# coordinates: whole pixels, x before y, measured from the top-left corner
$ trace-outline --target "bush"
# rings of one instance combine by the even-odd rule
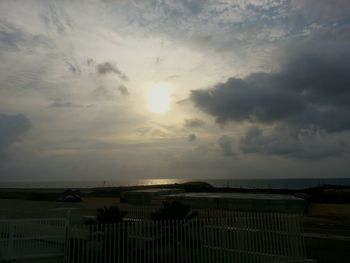
[[[196,214],[198,213],[193,212],[188,205],[181,203],[183,202],[175,201],[171,202],[165,201],[159,211],[153,213],[152,216],[153,220],[172,220],[185,219],[189,219],[193,218],[198,215]]]

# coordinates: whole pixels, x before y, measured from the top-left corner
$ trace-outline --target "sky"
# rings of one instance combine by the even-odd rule
[[[2,0],[0,7],[0,181],[116,180],[162,178],[204,179],[265,178],[326,178],[349,177],[350,105],[350,2],[346,0],[149,0],[26,1]]]

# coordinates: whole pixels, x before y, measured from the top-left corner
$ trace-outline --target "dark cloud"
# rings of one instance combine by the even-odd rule
[[[171,135],[168,131],[160,128],[145,127],[141,127],[136,130],[137,134],[141,136],[162,137],[160,138],[163,138],[170,137]]]
[[[21,42],[25,41],[25,36],[24,32],[10,24],[5,21],[0,21],[1,28],[0,31],[0,44],[3,50],[4,49],[11,49],[18,50],[19,48],[18,44]]]
[[[137,128],[136,132],[141,136],[161,137],[171,137],[182,132],[182,129],[179,129],[177,126],[169,125],[162,124],[162,123],[153,122],[149,125]]]
[[[176,101],[176,104],[183,105],[188,104],[189,100],[190,99],[185,98],[187,99],[184,99]]]
[[[294,153],[300,151],[299,146],[295,143],[296,141],[286,136],[282,136],[278,134],[272,134],[268,136],[264,135],[262,130],[257,127],[252,127],[247,129],[245,134],[240,140],[240,149],[245,153],[257,153],[278,154],[282,154],[286,155]]]
[[[238,154],[234,152],[232,148],[233,146],[233,139],[230,137],[226,135],[223,136],[218,139],[218,144],[220,148],[223,155],[226,156],[234,156]]]
[[[26,132],[30,129],[31,125],[29,120],[25,116],[20,114],[18,115],[8,115],[0,114],[0,160],[4,157],[6,156],[7,151],[11,145],[19,140],[21,134],[25,133]]]
[[[190,98],[197,107],[215,117],[217,122],[222,123],[229,121],[246,121],[269,124],[280,124],[298,127],[305,127],[316,126],[328,132],[335,132],[350,130],[350,77],[350,40],[342,37],[340,32],[335,40],[318,39],[313,41],[305,42],[301,45],[294,47],[294,51],[286,50],[287,55],[280,59],[280,70],[269,73],[253,73],[244,78],[230,78],[224,83],[220,83],[209,89],[195,90],[191,92]]]
[[[130,94],[126,86],[122,85],[121,84],[118,88],[119,92],[124,96],[128,96]]]
[[[159,129],[154,129],[150,131],[150,135],[156,137],[160,137],[164,138],[169,137],[169,133],[166,132],[166,131]]]
[[[341,155],[347,152],[347,146],[345,143],[338,139],[331,138],[326,135],[319,132],[314,132],[304,133],[300,132],[295,135],[276,131],[275,129],[272,133],[266,134],[258,127],[252,127],[246,130],[245,135],[241,138],[239,146],[242,152],[247,153],[257,153],[267,155],[279,155],[299,159],[321,159],[329,157]]]
[[[71,73],[76,74],[80,74],[81,72],[81,70],[77,61],[73,58],[63,58],[64,61],[68,68]]]
[[[279,155],[302,159],[319,159],[343,154],[347,152],[347,146],[339,139],[342,135],[350,130],[350,45],[349,28],[339,31],[330,33],[293,45],[293,49],[286,49],[283,54],[279,56],[278,70],[268,73],[263,72],[253,73],[243,78],[230,78],[224,83],[220,83],[211,88],[191,91],[190,100],[200,109],[215,117],[218,123],[224,124],[230,121],[235,122],[246,122],[269,127],[269,132],[265,133],[257,127],[248,129],[246,133],[240,140],[240,150],[245,153],[258,153],[268,155]],[[218,142],[225,155],[231,155],[231,145],[230,138],[222,137]]]
[[[189,134],[188,137],[188,141],[191,142],[195,141],[197,138],[196,134],[192,133],[193,134]]]
[[[197,107],[215,116],[218,123],[223,123],[230,120],[241,121],[248,120],[266,122],[271,122],[284,119],[292,113],[298,113],[303,111],[305,106],[296,94],[278,89],[278,87],[268,86],[263,88],[256,85],[261,83],[260,80],[268,75],[263,73],[249,76],[249,80],[241,79],[231,78],[225,83],[219,84],[212,89],[206,90],[200,90],[192,91],[191,95],[191,99]]]
[[[121,72],[116,65],[114,65],[109,62],[105,62],[97,65],[97,71],[99,75],[115,74],[124,81],[128,81],[129,80],[128,76]]]
[[[203,127],[205,124],[206,123],[202,120],[198,118],[193,118],[191,119],[185,119],[184,124],[185,127],[188,128],[196,128]]]
[[[26,32],[12,23],[8,22],[4,20],[0,19],[0,51],[18,51],[22,49],[30,51],[34,51],[32,49],[37,47],[41,47],[50,48],[51,46],[50,42],[48,38],[42,35],[33,35]]]
[[[114,94],[108,89],[105,87],[101,85],[92,91],[92,97],[98,100],[110,100],[114,98]]]
[[[205,4],[209,1],[207,0],[182,0],[178,1],[183,5],[183,7],[190,11],[191,13],[196,14],[200,12]]]

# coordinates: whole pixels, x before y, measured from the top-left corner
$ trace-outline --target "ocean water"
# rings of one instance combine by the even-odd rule
[[[262,189],[301,189],[319,186],[326,185],[324,184],[350,186],[350,178],[331,178],[333,179],[327,178],[328,179],[322,178],[318,178],[314,179],[241,179],[219,180],[207,180],[207,182],[217,187],[227,187],[238,188],[255,189],[253,188]]]
[[[215,187],[226,187],[239,188],[252,189],[256,188],[261,189],[301,189],[318,186],[321,186],[325,184],[350,186],[350,178],[317,178],[315,179],[201,179],[150,179],[126,180],[104,181],[59,181],[43,182],[45,181],[37,182],[0,182],[0,188],[82,188],[105,187],[127,186],[148,185],[153,185],[168,184],[181,183],[193,181],[197,181],[206,182]]]

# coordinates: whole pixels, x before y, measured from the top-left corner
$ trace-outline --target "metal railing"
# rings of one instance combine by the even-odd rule
[[[218,262],[222,263],[231,262],[243,263],[264,262],[306,262],[306,255],[304,243],[301,216],[289,214],[246,212],[231,212],[227,211],[221,213],[216,217],[197,218],[189,220],[168,220],[164,221],[136,220],[114,224],[82,226],[73,226],[69,228],[65,257],[65,263],[134,263],[138,262],[161,263],[213,263]]]

